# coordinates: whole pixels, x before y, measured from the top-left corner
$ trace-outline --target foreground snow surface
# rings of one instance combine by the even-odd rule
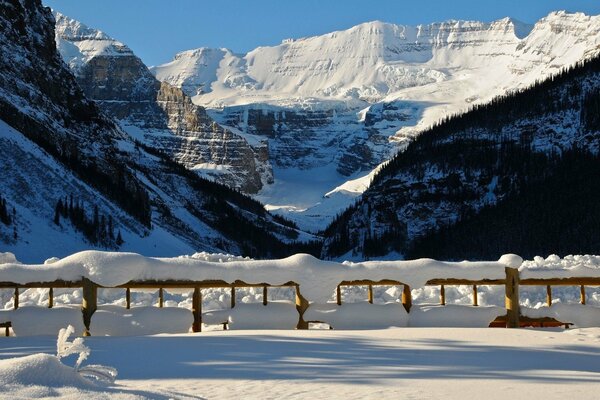
[[[51,397],[98,399],[102,398],[201,399],[303,399],[308,398],[349,399],[390,398],[398,395],[403,399],[453,399],[480,398],[487,399],[561,398],[596,399],[600,388],[600,329],[546,330],[517,329],[402,328],[369,331],[281,331],[209,332],[185,335],[168,335],[122,338],[100,337],[86,338],[86,344],[92,349],[89,363],[111,365],[119,371],[118,380],[113,387],[96,387],[63,378],[68,374],[51,373],[62,378],[55,381],[48,379],[48,375],[11,374],[2,369],[13,364],[16,368],[28,360],[7,360],[42,352],[55,352],[55,337],[15,338],[0,338],[0,398],[28,398]],[[37,356],[29,361],[55,363]]]

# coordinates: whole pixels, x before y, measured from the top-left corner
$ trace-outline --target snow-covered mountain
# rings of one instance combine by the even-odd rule
[[[239,134],[268,140],[269,158],[274,170],[274,184],[265,186],[258,196],[268,207],[291,212],[304,227],[322,228],[332,216],[349,204],[368,184],[370,171],[405,146],[416,135],[442,118],[510,91],[528,86],[600,51],[600,17],[562,11],[552,13],[532,26],[507,18],[489,23],[466,21],[451,21],[413,27],[390,24],[376,21],[320,36],[286,40],[277,46],[257,48],[246,54],[236,54],[230,50],[201,48],[177,54],[172,62],[151,69],[158,79],[181,88],[198,104],[206,107],[210,116],[224,126]]]
[[[150,141],[136,141],[101,110],[96,102],[89,100],[82,89],[56,49],[53,14],[37,0],[7,0],[0,3],[0,152],[0,249],[13,252],[22,260],[39,262],[51,256],[61,256],[87,248],[118,249],[156,255],[175,255],[203,250],[262,255],[298,252],[288,247],[297,239],[307,239],[305,235],[264,211],[261,204],[227,187],[205,180],[174,161]],[[160,94],[164,113],[169,113],[175,105],[183,107],[182,117],[189,118],[186,123],[195,125],[194,116],[201,117],[204,110],[185,101],[180,90],[158,82],[150,74],[137,86],[140,103],[129,100],[120,104],[124,108],[136,109],[148,93]],[[95,77],[100,81],[102,73],[112,75],[111,67],[124,65],[110,62],[116,57],[126,58],[132,65],[117,72],[125,74],[134,71],[139,78],[145,69],[124,46],[111,42],[102,48],[114,58],[100,58],[82,42],[81,58],[73,60],[73,66],[85,72],[90,62],[106,63],[107,68],[94,68]],[[117,74],[109,80],[123,85],[96,91],[97,95],[135,86]],[[94,46],[105,38],[101,33],[93,33]]]
[[[268,158],[268,150],[264,140],[250,140],[218,125],[206,113],[203,107],[195,105],[181,90],[166,83],[157,81],[140,59],[124,44],[113,39],[102,32],[88,27],[55,11],[57,47],[74,74],[87,97],[93,100],[111,117],[117,120],[122,128],[141,142],[157,148],[178,162],[202,175],[242,190],[247,193],[256,193],[266,183],[272,182],[272,173]]]
[[[427,257],[446,259],[486,259],[501,254],[510,248],[527,257],[554,252],[560,254],[595,253],[600,247],[600,206],[597,199],[600,188],[600,55],[524,90],[506,95],[463,114],[455,116],[419,135],[406,149],[387,162],[374,177],[372,183],[357,203],[343,213],[326,229],[323,257],[357,258],[383,256],[416,258]]]

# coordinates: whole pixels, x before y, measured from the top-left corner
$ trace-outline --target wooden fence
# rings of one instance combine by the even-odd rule
[[[301,294],[300,286],[294,282],[288,282],[282,285],[271,285],[266,282],[255,284],[238,281],[230,283],[223,281],[188,281],[178,280],[156,281],[132,281],[125,284],[113,287],[100,286],[86,278],[76,281],[37,282],[22,284],[11,282],[0,282],[0,289],[14,289],[14,309],[19,308],[19,294],[21,289],[36,288],[49,288],[48,307],[54,307],[54,289],[63,288],[81,288],[83,322],[85,327],[84,336],[90,336],[91,319],[97,308],[97,288],[125,289],[126,309],[131,307],[131,289],[157,289],[159,293],[158,307],[164,307],[164,289],[184,289],[193,290],[192,305],[193,322],[192,332],[200,332],[202,324],[202,289],[217,288],[229,288],[231,292],[231,308],[236,306],[236,288],[249,287],[263,287],[263,304],[267,306],[268,288],[273,287],[290,287],[295,289],[295,300],[298,313],[297,329],[308,329],[310,321],[304,321],[304,314],[310,304]],[[519,287],[526,285],[546,287],[548,305],[552,305],[552,286],[580,286],[581,304],[586,304],[585,286],[600,286],[600,278],[588,278],[582,277],[558,279],[521,279],[517,268],[505,267],[505,279],[468,280],[464,279],[434,279],[427,281],[426,286],[440,286],[440,305],[446,305],[445,287],[450,286],[465,285],[472,286],[473,293],[472,300],[473,306],[478,306],[477,287],[483,285],[503,285],[505,289],[505,301],[506,315],[497,318],[490,326],[504,326],[508,328],[515,328],[523,326],[545,326],[568,325],[570,321],[557,321],[550,318],[525,318],[519,314]],[[401,302],[409,314],[412,306],[411,288],[402,282],[391,280],[374,281],[370,280],[341,281],[336,290],[336,300],[338,305],[342,304],[341,286],[367,286],[368,303],[373,303],[373,286],[403,286]],[[8,333],[10,322],[3,325]]]

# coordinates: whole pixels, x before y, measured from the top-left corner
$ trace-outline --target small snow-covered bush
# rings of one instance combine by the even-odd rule
[[[87,359],[91,352],[89,348],[84,344],[84,340],[80,337],[76,338],[72,341],[69,341],[70,336],[75,332],[73,325],[70,325],[66,328],[62,328],[59,332],[57,340],[57,358],[60,360],[71,355],[78,355],[74,368],[83,378],[107,384],[113,383],[117,375],[117,370],[111,367],[100,365],[89,365],[82,368],[81,363]]]

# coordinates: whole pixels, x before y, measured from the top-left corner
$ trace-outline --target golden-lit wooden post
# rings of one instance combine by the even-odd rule
[[[15,310],[19,308],[19,288],[15,288],[14,290],[13,307]]]
[[[266,306],[267,306],[268,302],[268,286],[264,285],[266,286],[263,286],[263,305]]]
[[[201,332],[202,326],[202,296],[200,287],[196,287],[194,290],[192,300],[192,307],[193,319],[192,332]]]
[[[549,308],[552,304],[552,287],[549,285],[547,285],[546,288],[546,301]]]
[[[371,304],[373,304],[374,297],[373,294],[373,285],[368,285],[368,302]]]
[[[305,321],[303,317],[304,314],[309,305],[309,303],[301,294],[300,290],[299,285],[295,285],[295,292],[296,308],[299,314],[299,318],[296,329],[308,329],[308,322]]]
[[[91,336],[90,329],[91,320],[92,316],[97,309],[97,285],[88,279],[83,277],[82,292],[82,310],[84,326],[84,331],[83,336]]]
[[[440,305],[444,305],[446,304],[445,287],[444,285],[441,285],[440,290]]]
[[[517,328],[520,326],[519,315],[519,274],[518,269],[507,267],[505,269],[506,276],[505,291],[505,305],[507,312],[507,320],[506,324],[507,328]]]
[[[336,289],[336,301],[337,305],[341,305],[342,304],[342,300],[341,287],[339,284]]]
[[[410,312],[410,310],[412,306],[412,296],[410,287],[408,285],[404,285],[402,295],[402,303],[407,312]]]
[[[478,292],[477,285],[473,285],[473,306],[478,306]]]
[[[130,309],[131,307],[131,290],[128,286],[128,288],[126,288],[126,309]]]
[[[586,294],[585,287],[586,286],[582,285],[580,287],[580,301],[582,305],[585,305],[586,303]]]
[[[54,304],[53,297],[54,297],[53,288],[51,287],[49,288],[48,297],[48,308],[53,308],[53,302]]]

